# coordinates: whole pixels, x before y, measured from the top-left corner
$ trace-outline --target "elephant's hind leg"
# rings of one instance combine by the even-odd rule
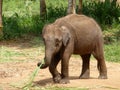
[[[97,67],[99,71],[99,73],[100,73],[98,78],[101,79],[107,79],[107,70],[104,58],[103,47],[100,43],[98,43],[94,52],[93,51],[93,55],[97,60]]]
[[[89,66],[90,58],[91,54],[87,54],[85,55],[81,55],[82,59],[82,73],[81,71],[80,79],[88,79],[90,77],[90,73]]]

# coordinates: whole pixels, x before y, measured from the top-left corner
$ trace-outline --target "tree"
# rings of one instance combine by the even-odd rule
[[[76,0],[68,0],[68,5],[67,14],[75,14],[76,12],[75,8],[76,10]]]
[[[2,21],[2,0],[0,0],[0,37],[1,37],[3,33],[2,32],[2,26],[3,28]]]
[[[68,5],[67,14],[75,14],[76,12],[76,0],[68,0]],[[42,19],[45,19],[47,11],[46,10],[46,5],[45,0],[40,0],[40,15]],[[82,0],[79,0],[78,10],[78,14],[81,14],[82,12]]]
[[[78,10],[78,14],[81,14],[82,12],[82,0],[79,0]]]
[[[67,14],[72,14],[76,13],[76,0],[68,0],[68,7]],[[79,0],[78,9],[78,14],[81,14],[82,12],[82,0]]]
[[[72,14],[76,13],[76,0],[68,0],[68,7],[67,14]],[[46,5],[45,0],[40,0],[40,15],[42,20],[43,18],[43,21],[46,17],[47,13],[46,9]],[[2,33],[2,26],[3,28],[2,21],[2,1],[4,0],[0,0],[0,37]],[[82,0],[79,0],[78,11],[79,14],[83,11],[81,10],[82,8]]]
[[[43,21],[46,17],[47,13],[46,9],[46,5],[45,0],[40,0],[40,16],[42,20],[43,18]]]

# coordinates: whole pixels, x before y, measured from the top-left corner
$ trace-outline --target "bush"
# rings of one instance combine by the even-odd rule
[[[85,2],[83,5],[83,10],[82,10],[84,14],[85,14],[94,18],[95,19],[97,19],[95,20],[101,24],[106,25],[111,25],[115,22],[120,23],[120,18],[119,20],[120,14],[120,9],[119,5],[115,5],[117,4],[113,1],[111,3],[110,0],[105,0],[105,2],[94,2],[96,1],[92,2]]]
[[[5,0],[3,4],[5,4],[3,8],[3,26],[4,24],[3,31],[4,35],[3,38],[6,39],[12,39],[22,37],[28,34],[36,35],[40,35],[43,27],[45,24],[50,23],[54,21],[58,18],[64,16],[66,13],[66,7],[64,7],[63,2],[65,0],[60,0],[56,1],[52,0],[46,0],[47,6],[47,17],[45,21],[43,21],[40,19],[39,12],[38,13],[39,9],[39,1],[35,0],[37,1],[35,1],[26,2],[30,4],[28,5],[27,3],[27,6],[25,1],[21,1],[17,2],[14,0],[10,0],[9,2],[5,2],[7,1]],[[7,8],[9,5],[10,7],[10,5],[14,7],[8,8]],[[18,5],[14,4],[16,3],[20,5]],[[34,10],[37,9],[38,9],[38,10]],[[35,4],[37,5],[34,5]],[[32,8],[34,9],[31,9]]]
[[[22,31],[19,26],[19,22],[18,24],[19,20],[19,17],[16,12],[14,15],[8,18],[3,17],[3,25],[4,25],[3,29],[4,37],[3,35],[4,39],[7,39],[19,37],[21,36]]]
[[[116,24],[112,24],[112,27],[111,28],[107,26],[107,28],[106,26],[104,31],[103,31],[105,43],[107,44],[118,41],[120,40],[120,25]]]
[[[4,35],[3,38],[5,39],[9,39],[18,38],[27,35],[31,34],[34,35],[40,35],[42,31],[42,29],[45,24],[53,22],[58,18],[66,15],[67,9],[67,1],[61,0],[46,0],[47,8],[47,17],[45,21],[43,21],[40,19],[39,12],[39,0],[37,0],[29,1],[29,4],[28,6],[28,2],[27,2],[23,0],[16,2],[16,0],[9,0],[9,2],[7,2],[7,0],[6,0],[4,1],[3,2],[3,26],[4,24],[3,31]],[[119,39],[120,34],[119,36],[120,31],[118,26],[120,22],[120,7],[113,2],[109,2],[109,0],[107,0],[104,2],[94,2],[96,1],[91,2],[87,0],[84,0],[83,3],[83,10],[82,10],[85,15],[92,17],[102,26],[103,30],[107,32],[107,34],[104,34],[109,36],[105,36],[105,37],[109,38],[113,37],[114,33]],[[108,35],[108,33],[109,33],[111,34]],[[116,28],[118,29],[113,29]],[[18,4],[15,4],[16,3]],[[114,30],[116,31],[113,31]]]

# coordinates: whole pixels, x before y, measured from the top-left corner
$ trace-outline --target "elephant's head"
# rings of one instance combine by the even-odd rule
[[[48,67],[50,65],[51,61],[57,53],[61,50],[62,46],[66,46],[68,44],[70,37],[70,33],[68,29],[64,26],[60,27],[56,25],[52,24],[48,25],[46,25],[43,29],[42,36],[44,41],[45,47],[45,55],[44,62],[46,63],[42,64],[41,69]],[[40,61],[38,64],[38,67],[41,63]]]

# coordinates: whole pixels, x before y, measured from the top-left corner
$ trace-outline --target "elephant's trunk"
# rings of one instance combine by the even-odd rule
[[[37,66],[40,66],[41,65],[40,69],[44,69],[47,68],[50,65],[53,55],[52,55],[52,52],[48,52],[47,49],[45,53],[44,63],[42,64],[42,62],[38,62]],[[42,64],[42,65],[41,64]]]
[[[41,66],[40,69],[44,69],[47,68],[50,64],[51,63],[47,61],[49,60],[44,59],[44,63],[40,62],[38,62],[37,66]]]

